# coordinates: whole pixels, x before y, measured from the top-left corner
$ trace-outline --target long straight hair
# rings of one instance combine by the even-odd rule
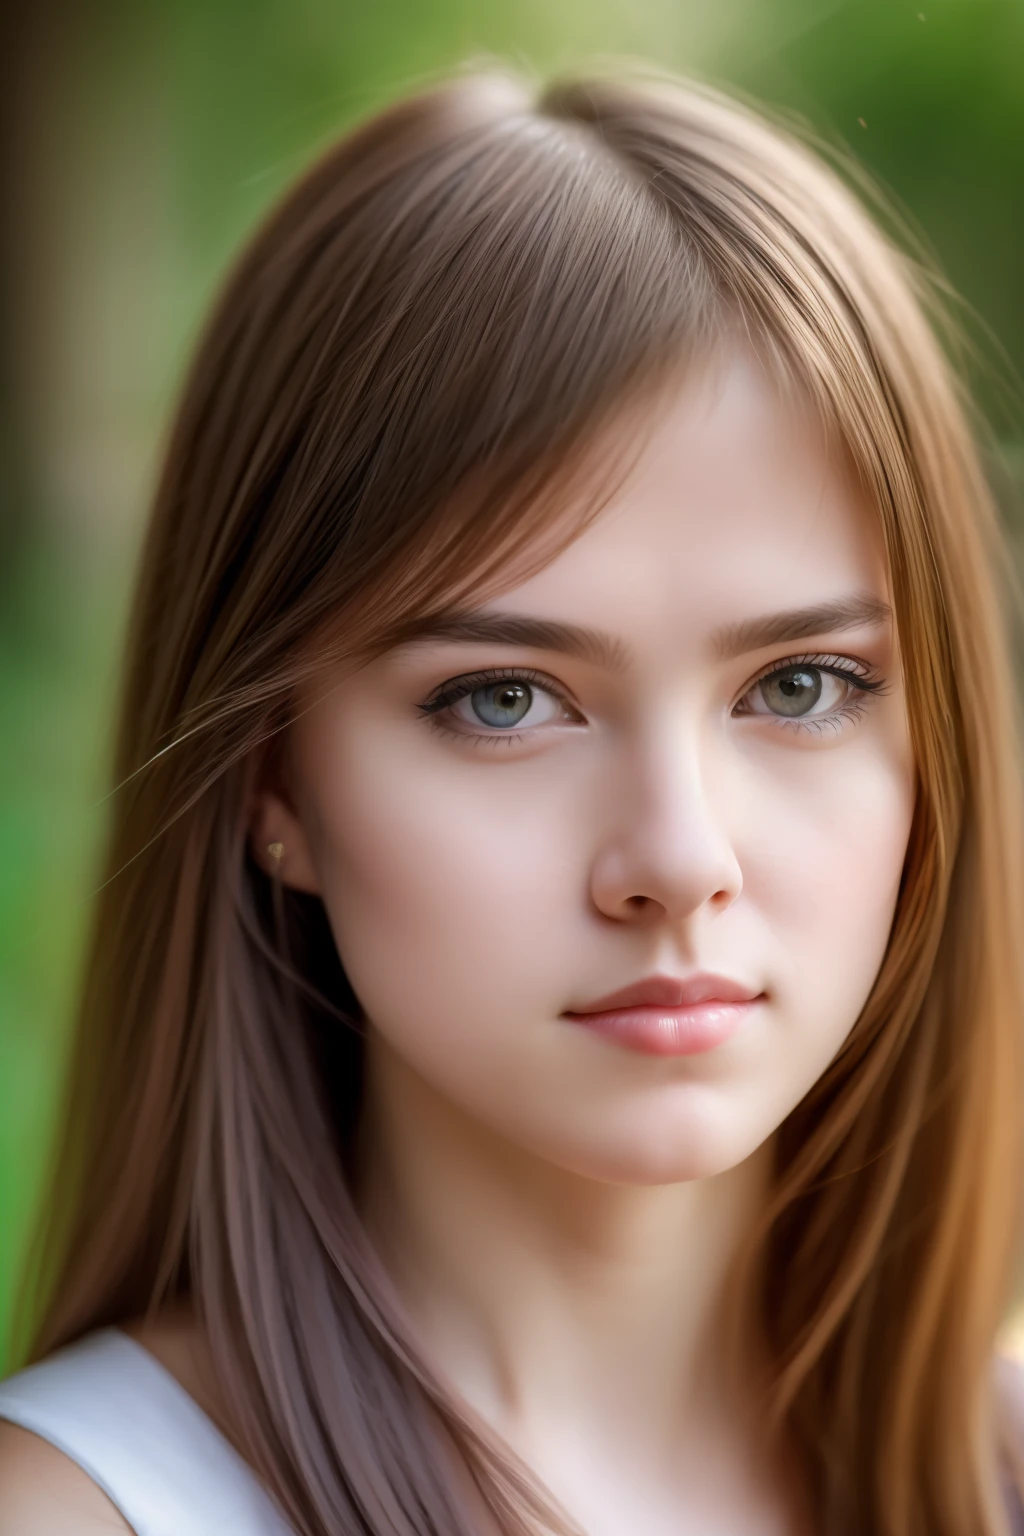
[[[1020,769],[995,517],[958,389],[927,317],[925,275],[868,217],[840,178],[794,136],[712,91],[666,80],[593,77],[540,94],[500,72],[462,77],[393,106],[332,147],[287,195],[244,250],[208,323],[183,393],[149,527],[128,641],[108,857],[85,976],[63,1137],[34,1274],[33,1359],[90,1330],[190,1297],[208,1334],[231,1436],[302,1536],[472,1536],[482,1514],[504,1536],[568,1528],[521,1466],[445,1387],[417,1340],[359,1222],[345,1168],[360,1097],[360,1016],[319,902],[269,881],[247,853],[247,809],[262,766],[288,724],[295,693],[323,661],[377,654],[414,618],[499,581],[512,559],[552,557],[561,508],[578,505],[577,532],[601,503],[593,443],[644,394],[724,338],[743,336],[778,378],[813,400],[877,513],[887,549],[917,769],[916,810],[890,943],[869,1001],[834,1063],[781,1127],[772,1195],[743,1261],[748,1315],[771,1364],[763,1421],[799,1449],[820,1524],[834,1536],[995,1536],[1004,1531],[992,1354],[1014,1285],[1020,1221],[1022,952]]]

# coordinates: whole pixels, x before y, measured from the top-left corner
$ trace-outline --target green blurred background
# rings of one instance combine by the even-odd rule
[[[470,58],[494,54],[539,75],[610,55],[646,58],[738,89],[808,121],[829,143],[852,152],[877,179],[965,302],[955,309],[971,340],[971,381],[992,429],[991,461],[1014,532],[1024,450],[1019,374],[1024,368],[1024,0],[415,0],[91,0],[34,0],[0,22],[4,198],[0,412],[0,1006],[0,1342],[54,1119],[68,1022],[103,828],[111,707],[132,567],[162,434],[196,326],[227,259],[270,200],[324,140],[378,103]]]

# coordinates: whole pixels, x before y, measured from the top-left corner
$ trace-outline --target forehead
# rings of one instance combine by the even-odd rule
[[[737,353],[689,378],[654,404],[641,448],[629,474],[594,521],[548,565],[502,595],[502,608],[513,593],[518,611],[673,638],[699,637],[771,610],[796,609],[858,593],[887,596],[886,564],[879,523],[810,409],[789,392],[783,393],[754,358]]]

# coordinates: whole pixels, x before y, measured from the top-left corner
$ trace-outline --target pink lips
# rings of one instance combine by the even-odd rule
[[[680,1056],[706,1052],[723,1043],[737,1030],[763,993],[724,977],[701,973],[683,979],[657,975],[601,998],[578,1010],[569,1010],[562,1016],[627,1048],[647,1055]]]

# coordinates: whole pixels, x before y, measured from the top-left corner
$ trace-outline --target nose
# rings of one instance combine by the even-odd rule
[[[702,910],[722,911],[734,902],[743,887],[742,870],[728,829],[729,792],[719,765],[707,760],[697,736],[675,729],[632,749],[615,784],[608,832],[602,839],[591,869],[591,896],[600,913],[620,921],[659,915],[662,921],[682,922]]]

